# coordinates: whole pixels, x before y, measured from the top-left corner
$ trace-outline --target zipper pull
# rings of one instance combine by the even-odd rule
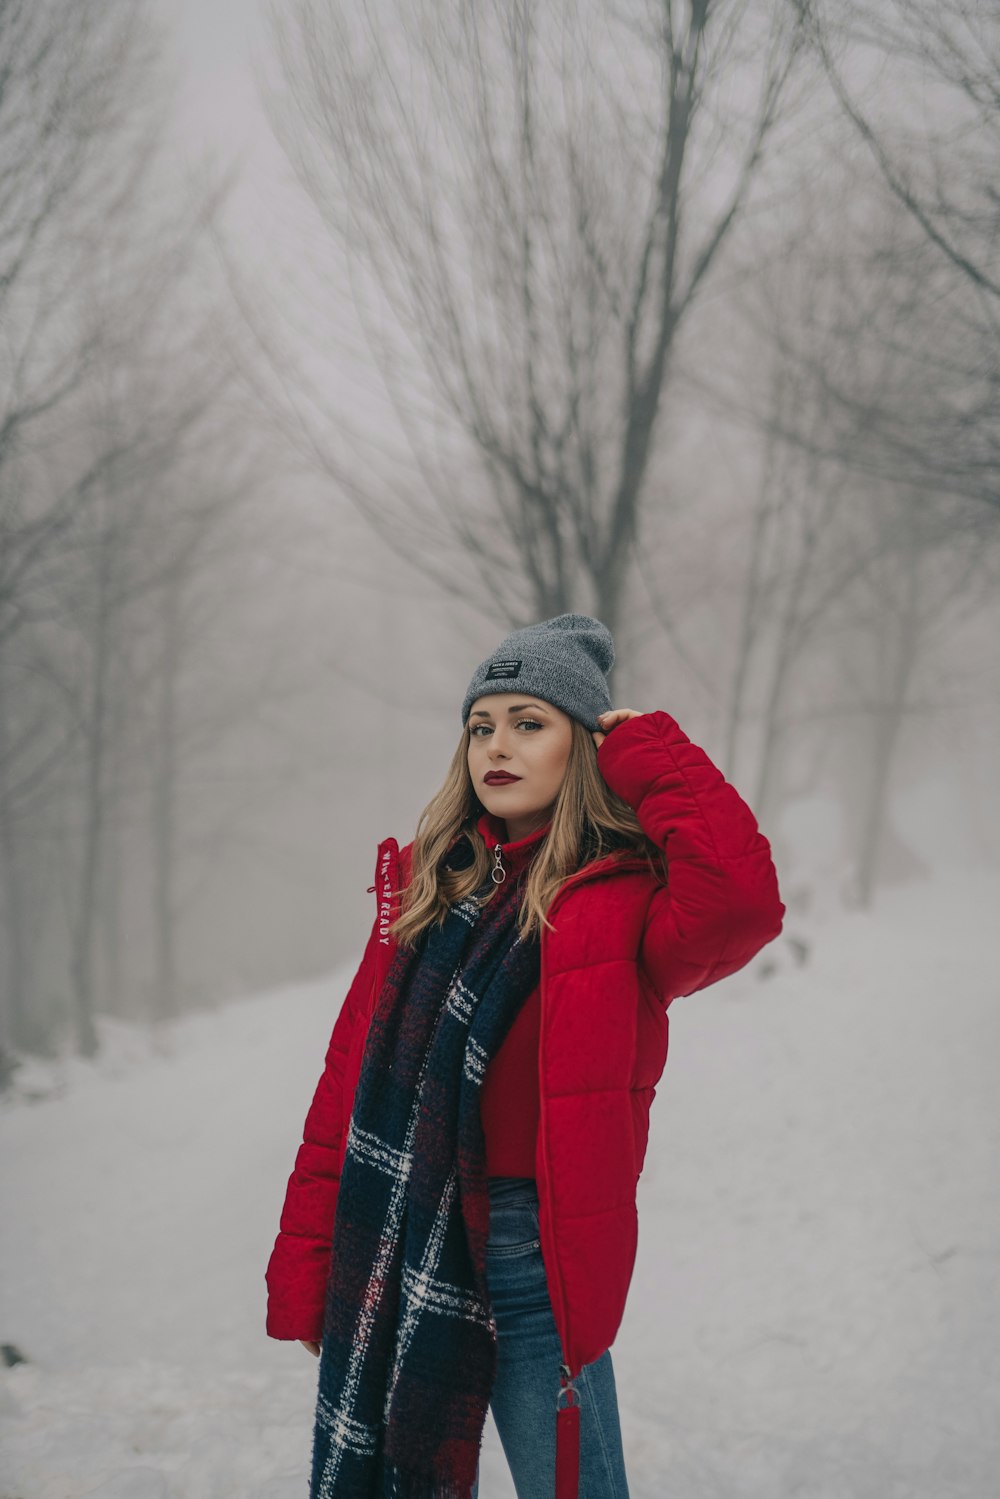
[[[560,1368],[560,1388],[557,1398],[556,1439],[556,1499],[578,1499],[580,1468],[580,1395],[567,1366],[564,1362]],[[563,1395],[567,1397],[568,1404],[562,1404]]]
[[[498,842],[494,849],[495,863],[491,871],[491,879],[498,885],[504,881],[506,877],[506,872],[502,863],[502,855],[501,846]]]

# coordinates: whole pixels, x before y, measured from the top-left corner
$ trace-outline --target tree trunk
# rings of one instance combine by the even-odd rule
[[[70,970],[73,994],[78,1054],[90,1058],[100,1049],[95,1024],[94,938],[99,904],[100,864],[104,814],[104,789],[111,618],[109,576],[111,563],[108,540],[103,538],[96,573],[93,650],[91,660],[92,683],[86,727],[83,834],[79,875],[79,898],[71,942]]]
[[[28,957],[25,940],[22,872],[19,867],[17,845],[4,793],[9,739],[8,729],[6,680],[0,664],[0,879],[5,935],[6,962],[0,980],[3,985],[0,1006],[0,1044],[5,1048],[31,1047],[32,1042],[28,1013]]]
[[[859,908],[868,910],[871,906],[877,881],[879,856],[884,832],[892,765],[906,708],[909,686],[918,653],[919,635],[919,554],[910,537],[910,544],[901,545],[899,556],[904,569],[902,605],[896,616],[890,616],[889,627],[898,622],[897,638],[889,641],[892,654],[889,690],[884,703],[873,715],[872,768],[862,822],[857,879],[857,897]]]
[[[161,591],[162,619],[162,649],[156,708],[157,725],[152,793],[153,911],[154,974],[152,1003],[154,1022],[161,1022],[174,1018],[178,1009],[175,912],[173,898],[173,884],[176,848],[177,708],[177,681],[181,657],[181,580],[179,576],[169,578]]]

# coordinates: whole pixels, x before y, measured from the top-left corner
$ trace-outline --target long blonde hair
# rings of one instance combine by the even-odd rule
[[[572,741],[564,777],[552,814],[551,827],[531,863],[518,917],[520,936],[540,935],[542,926],[554,930],[545,913],[564,880],[590,862],[618,852],[622,857],[645,856],[654,875],[663,882],[667,874],[661,850],[643,832],[632,808],[612,792],[598,771],[595,743],[588,728],[572,718]],[[490,861],[485,842],[476,825],[484,808],[475,793],[467,762],[469,738],[466,730],[453,756],[444,783],[420,815],[413,845],[409,883],[401,891],[401,913],[388,930],[400,946],[411,947],[432,922],[442,923],[450,905],[478,890],[488,878]],[[463,869],[448,869],[444,858],[463,832],[473,848],[473,862]],[[497,891],[495,886],[479,902],[485,906]]]

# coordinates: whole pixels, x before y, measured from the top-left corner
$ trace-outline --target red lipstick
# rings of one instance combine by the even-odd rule
[[[483,777],[485,784],[494,785],[503,785],[512,783],[522,779],[519,777],[506,772],[496,771],[491,771]]]

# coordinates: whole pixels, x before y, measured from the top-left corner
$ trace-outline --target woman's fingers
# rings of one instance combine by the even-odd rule
[[[623,708],[609,710],[597,716],[604,730],[609,730],[622,721],[641,715],[639,710]],[[606,733],[598,731],[590,731],[598,748],[606,737]]]
[[[318,1357],[320,1353],[320,1345],[318,1342],[309,1340],[299,1340],[306,1349],[310,1351],[313,1355]]]
[[[609,731],[619,723],[633,717],[640,716],[640,710],[624,709],[612,709],[598,716],[598,721],[602,724],[602,728]],[[596,745],[598,749],[606,737],[606,733],[599,731],[591,731]]]
[[[639,710],[623,708],[619,709],[613,709],[599,715],[599,721],[604,729],[609,729],[620,722],[636,716],[641,716]]]

